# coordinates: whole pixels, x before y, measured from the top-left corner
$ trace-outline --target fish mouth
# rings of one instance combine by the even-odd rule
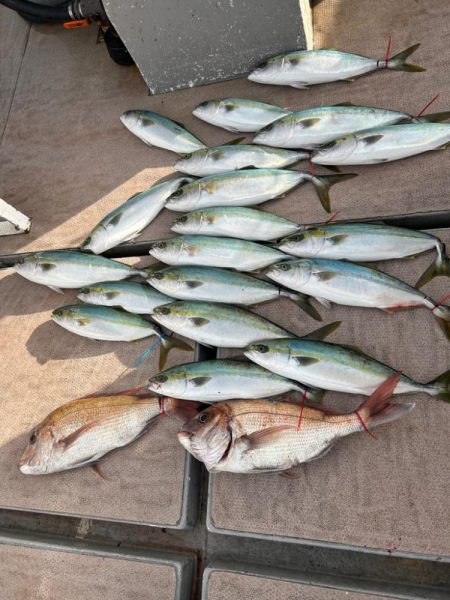
[[[19,468],[22,474],[27,475],[39,475],[43,473],[39,466],[35,466],[31,465],[26,462],[21,461],[19,464]]]
[[[186,431],[180,430],[177,434],[178,439],[180,443],[186,450],[190,452],[190,445],[191,447],[190,441],[193,435],[192,433]]]
[[[127,128],[131,128],[136,127],[139,121],[139,118],[135,111],[127,111],[120,116],[120,120]]]

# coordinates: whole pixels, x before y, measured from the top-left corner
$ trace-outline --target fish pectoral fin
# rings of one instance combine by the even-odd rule
[[[320,341],[324,339],[329,335],[335,331],[340,325],[342,321],[335,321],[319,328],[315,330],[304,336],[300,336],[304,339]]]
[[[308,128],[312,127],[317,124],[321,121],[320,117],[315,117],[317,118],[309,118],[301,121],[301,127],[304,128]]]
[[[76,430],[72,433],[58,441],[57,445],[65,451],[78,440],[80,436],[92,429],[96,427],[100,422],[100,420],[96,420],[90,422]]]
[[[212,377],[206,376],[198,376],[200,377],[196,377],[189,379],[189,382],[193,384],[196,387],[200,387],[204,385],[210,381]]]
[[[336,277],[338,273],[334,272],[321,271],[321,272],[314,273],[314,277],[319,280],[322,281],[328,281]]]
[[[372,135],[362,138],[361,141],[366,145],[371,145],[376,143],[381,140],[384,136],[381,134],[375,134],[377,135]]]
[[[40,267],[44,272],[47,272],[52,270],[57,267],[56,266],[54,263],[42,263],[41,262]]]
[[[356,352],[360,354],[363,354],[362,350],[358,346],[349,344],[338,344],[342,347],[354,352]]]
[[[343,241],[348,238],[348,234],[338,234],[340,235],[335,235],[327,239],[334,245],[341,243]]]
[[[278,441],[283,434],[288,431],[296,430],[296,425],[280,425],[261,430],[240,438],[239,438],[247,447],[246,451],[264,447]]]
[[[107,224],[107,225],[111,225],[113,226],[117,225],[120,221],[122,217],[122,213],[119,213],[113,217]]]
[[[355,105],[351,102],[340,102],[342,103],[337,103],[332,106],[357,106]]]
[[[327,299],[323,298],[319,296],[314,296],[315,300],[320,304],[326,308],[328,308],[328,309],[332,307],[332,302]]]
[[[315,364],[321,361],[318,359],[310,357],[292,355],[293,360],[300,366],[305,367]]]
[[[187,280],[185,283],[188,288],[193,289],[197,288],[205,284],[202,283],[204,282],[192,280]]]
[[[60,294],[64,294],[64,292],[61,288],[54,286],[52,286],[48,285],[47,287],[52,290]]]
[[[210,320],[203,317],[192,317],[189,319],[193,325],[197,327],[201,327],[206,325],[211,322],[210,321]]]
[[[111,481],[111,478],[106,475],[103,471],[99,463],[94,463],[90,465],[90,466],[93,471],[104,480],[107,481]]]
[[[245,136],[237,138],[236,138],[226,142],[223,144],[221,145],[237,145],[244,141],[245,140]]]

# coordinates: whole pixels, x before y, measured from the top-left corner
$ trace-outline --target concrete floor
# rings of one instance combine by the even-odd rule
[[[30,427],[58,404],[100,389],[117,389],[141,384],[156,370],[156,356],[135,371],[127,370],[148,345],[99,344],[69,335],[48,320],[52,309],[72,301],[72,293],[61,297],[6,270],[0,273],[0,318],[5,341],[0,381],[4,392],[4,414],[0,437],[0,473],[5,484],[0,487],[0,534],[0,553],[9,566],[0,583],[11,585],[11,599],[17,591],[17,566],[33,554],[36,574],[42,576],[50,548],[75,551],[80,571],[93,554],[151,563],[168,551],[181,561],[185,550],[191,559],[185,570],[177,570],[178,585],[165,587],[169,598],[183,592],[188,599],[194,567],[197,572],[195,597],[200,597],[204,564],[217,564],[219,587],[203,589],[207,598],[263,595],[271,587],[264,579],[290,581],[280,598],[298,597],[305,583],[354,591],[352,598],[367,598],[366,593],[399,598],[449,598],[450,573],[442,561],[450,556],[447,510],[450,483],[445,458],[448,446],[449,413],[420,396],[413,420],[381,430],[377,448],[363,436],[354,436],[297,482],[281,482],[265,478],[216,477],[209,487],[206,475],[190,464],[172,436],[177,425],[168,423],[130,448],[107,459],[104,466],[113,481],[104,483],[86,469],[45,479],[20,476],[16,464]],[[250,97],[294,108],[349,100],[417,113],[436,93],[441,94],[432,111],[448,109],[450,77],[442,49],[447,39],[447,2],[438,2],[370,3],[370,21],[367,0],[321,1],[314,6],[316,47],[335,47],[383,58],[388,35],[392,32],[394,53],[422,40],[416,61],[428,67],[424,74],[380,73],[354,82],[319,87],[307,92],[287,88],[265,87],[241,79],[150,98],[137,69],[120,67],[111,62],[104,46],[96,44],[96,27],[69,31],[53,25],[29,26],[7,9],[0,8],[1,85],[0,104],[0,143],[1,196],[34,219],[29,235],[0,238],[0,254],[78,245],[103,214],[173,170],[174,154],[145,146],[122,127],[118,117],[125,109],[146,107],[181,121],[210,146],[236,137],[193,118],[190,111],[203,99],[222,96]],[[448,210],[448,152],[437,152],[394,164],[358,169],[359,177],[332,189],[333,208],[341,210],[340,219]],[[400,314],[390,318],[347,311],[327,318],[343,317],[347,324],[338,332],[339,340],[361,345],[365,350],[424,380],[449,367],[447,346],[428,313]],[[302,222],[323,221],[324,215],[312,189],[305,186],[283,200],[266,203],[265,208]],[[299,332],[315,327],[312,321],[300,320],[297,308],[285,303],[263,307],[263,312]],[[165,210],[139,239],[168,237],[173,214]],[[411,281],[431,257],[391,267]],[[448,283],[441,280],[430,285],[428,292],[437,297],[448,291]],[[147,585],[153,590],[154,576],[145,567],[140,599]],[[172,529],[185,525],[198,506],[198,523],[193,529]],[[186,353],[172,356],[172,364],[191,359]],[[22,544],[18,556],[10,549],[11,541]],[[55,593],[36,595],[37,599],[53,600]],[[313,503],[311,511],[299,502],[306,497]],[[227,572],[242,570],[246,572],[227,578]],[[201,473],[200,497],[195,478]],[[191,492],[188,508],[185,490]],[[449,232],[439,232],[447,241]],[[139,257],[141,265],[151,260]],[[355,511],[349,504],[357,499]]]

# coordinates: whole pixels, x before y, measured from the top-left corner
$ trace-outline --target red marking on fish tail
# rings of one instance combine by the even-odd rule
[[[425,106],[417,115],[417,117],[420,117],[431,105],[432,104],[438,99],[440,94],[437,94],[433,99],[428,102]]]
[[[329,224],[329,223],[333,222],[340,213],[341,212],[340,209],[338,209],[325,221],[325,225]]]
[[[315,174],[315,169],[314,164],[311,159],[311,156],[309,159],[309,165],[311,174],[314,178]]]
[[[161,415],[164,416],[167,414],[165,404],[165,399],[164,397],[160,399],[160,407]]]
[[[360,414],[358,410],[356,410],[354,411],[357,417],[365,432],[370,435],[373,439],[378,440],[377,436],[372,432],[369,430]]]
[[[450,297],[450,293],[448,293],[442,297],[437,301],[435,306],[431,309],[431,312],[444,305],[445,305],[445,303]]]
[[[297,432],[300,430],[302,419],[305,403],[305,401],[307,393],[306,388],[302,396],[301,404],[301,408],[299,417],[297,425]]]
[[[392,38],[391,34],[390,34],[388,39],[388,43],[386,52],[385,63],[386,63],[385,66],[386,70],[388,67],[388,63],[390,55]]]

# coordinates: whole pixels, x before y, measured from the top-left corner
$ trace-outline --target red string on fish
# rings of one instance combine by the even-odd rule
[[[437,94],[433,99],[428,102],[425,106],[417,115],[417,117],[420,117],[431,105],[432,104],[438,99],[440,94]]]
[[[356,410],[354,411],[364,431],[368,434],[374,439],[378,441],[378,439],[376,435],[368,429],[358,410]]]
[[[311,156],[309,159],[309,165],[311,174],[314,178],[315,174],[315,170],[313,162],[312,164]]]
[[[431,313],[432,312],[438,308],[445,305],[445,303],[450,297],[450,293],[448,293],[442,297],[437,301],[435,306],[431,309]]]
[[[341,212],[340,209],[338,209],[325,221],[325,225],[329,224],[329,223],[333,222],[340,213]]]
[[[162,416],[166,416],[167,412],[166,413],[165,403],[165,399],[164,397],[160,399],[160,408],[161,414]]]
[[[297,425],[297,432],[300,430],[302,419],[304,409],[305,405],[305,401],[307,393],[306,389],[303,393],[302,397],[300,414],[299,417]]]
[[[388,62],[389,60],[391,47],[392,37],[393,36],[389,35],[387,48],[386,52],[385,65],[386,70],[388,67]]]

